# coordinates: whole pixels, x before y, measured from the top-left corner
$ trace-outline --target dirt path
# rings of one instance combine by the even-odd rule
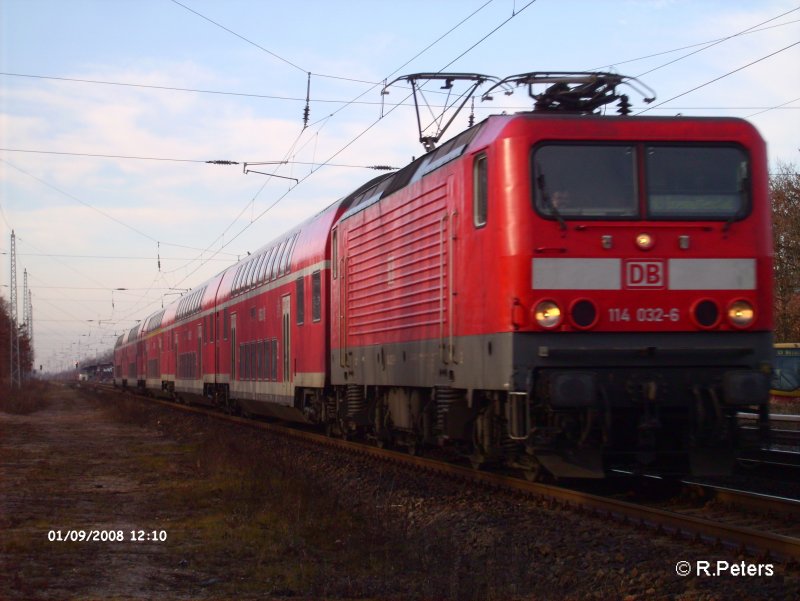
[[[0,600],[131,599],[295,599],[352,598],[405,599],[405,581],[391,582],[375,575],[391,570],[397,551],[384,526],[364,517],[344,492],[324,488],[312,470],[297,469],[314,458],[312,450],[299,451],[290,444],[198,416],[186,416],[118,394],[104,398],[55,385],[33,400],[33,409],[22,404],[0,404]],[[73,540],[77,537],[92,536],[102,540]]]
[[[63,387],[49,395],[50,407],[24,416],[0,412],[0,529],[3,533],[0,548],[0,584],[0,588],[9,587],[2,597],[33,599],[65,599],[77,595],[84,598],[138,598],[144,590],[154,597],[171,590],[171,584],[181,576],[179,559],[170,558],[170,515],[161,515],[155,506],[160,495],[158,479],[147,468],[148,464],[168,464],[181,453],[176,443],[163,439],[158,432],[112,421],[101,409],[72,390]],[[98,538],[109,536],[125,539],[117,542],[52,540],[48,538],[70,538],[69,531],[98,532]],[[154,531],[166,531],[167,542],[144,540]]]

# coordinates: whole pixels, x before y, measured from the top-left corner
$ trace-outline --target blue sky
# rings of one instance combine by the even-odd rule
[[[52,370],[111,346],[115,335],[246,254],[377,174],[368,165],[402,166],[421,152],[412,106],[395,107],[409,92],[399,86],[382,98],[377,83],[402,74],[446,70],[503,76],[537,70],[611,69],[640,78],[657,92],[658,103],[703,86],[654,109],[651,114],[726,115],[749,118],[767,140],[771,160],[800,164],[800,44],[800,4],[792,1],[620,0],[477,0],[317,1],[93,0],[2,0],[0,10],[0,146],[0,250],[7,253],[11,226],[17,233],[19,296],[25,267],[33,295],[36,360]],[[242,161],[291,161],[283,165],[257,168],[301,181],[242,174],[242,167],[204,164],[215,159]],[[513,96],[476,104],[476,117],[531,106],[522,89]],[[18,150],[178,159],[157,161],[22,152]],[[312,72],[309,127],[302,129],[308,72]],[[8,254],[3,255],[0,294],[8,298]],[[709,42],[739,33],[769,20],[764,26],[709,47]],[[456,118],[450,134],[467,126],[467,112]],[[212,91],[207,93],[160,89],[145,86]]]

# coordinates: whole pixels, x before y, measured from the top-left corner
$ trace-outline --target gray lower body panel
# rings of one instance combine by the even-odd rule
[[[331,376],[333,385],[357,384],[385,386],[435,387],[444,386],[465,389],[482,388],[496,390],[509,390],[513,359],[513,341],[511,332],[490,335],[462,337],[454,340],[452,351],[439,340],[430,340],[351,348],[343,353],[338,349],[331,349]]]
[[[333,349],[331,355],[331,377],[334,385],[357,384],[363,385],[423,387],[446,386],[455,388],[526,392],[530,389],[532,374],[544,369],[596,368],[657,370],[662,369],[730,368],[763,370],[772,358],[772,335],[768,332],[615,333],[595,332],[554,332],[532,333],[524,332],[462,337],[454,339],[452,351],[438,340],[420,341],[350,348],[343,353],[338,349]]]

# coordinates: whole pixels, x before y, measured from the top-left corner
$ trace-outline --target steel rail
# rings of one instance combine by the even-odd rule
[[[725,505],[732,506],[766,515],[779,515],[792,518],[794,524],[800,524],[800,500],[790,498],[764,494],[718,486],[684,479],[683,483],[690,487],[698,489],[704,494]]]

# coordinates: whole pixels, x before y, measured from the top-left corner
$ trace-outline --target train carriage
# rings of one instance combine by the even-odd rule
[[[115,348],[116,385],[144,390],[151,394],[220,407],[231,411],[273,416],[299,421],[319,421],[325,409],[325,393],[329,385],[328,356],[330,265],[330,236],[332,223],[351,202],[355,193],[340,200],[310,219],[189,292],[120,337]]]
[[[773,405],[785,407],[785,411],[796,412],[798,407],[798,399],[800,399],[800,343],[785,343],[775,343],[775,357],[773,375],[770,392]]]

